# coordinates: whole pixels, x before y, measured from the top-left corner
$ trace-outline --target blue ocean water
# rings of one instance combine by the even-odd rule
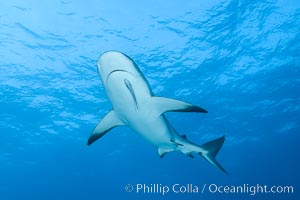
[[[0,7],[0,200],[27,199],[33,200],[72,199],[258,199],[299,199],[299,167],[300,61],[300,0],[256,0],[170,1],[104,0],[74,1],[0,0]],[[118,50],[130,56],[142,70],[156,95],[187,101],[207,109],[209,114],[189,113],[169,113],[165,115],[180,134],[186,134],[191,141],[201,144],[225,134],[226,140],[216,159],[230,172],[227,176],[199,156],[193,159],[177,152],[170,153],[161,160],[156,149],[126,127],[118,127],[90,147],[86,145],[88,137],[96,125],[111,108],[97,71],[97,60],[100,54],[108,50]],[[214,184],[220,186],[237,186],[242,185],[293,186],[293,193],[261,193],[253,195],[249,193],[240,194],[212,192],[207,187]],[[199,187],[199,193],[186,192],[180,193],[170,192],[164,195],[158,192],[135,192],[137,184],[168,186],[192,184]],[[125,188],[129,183],[135,189],[131,192],[126,192]],[[204,184],[207,188],[202,194]]]

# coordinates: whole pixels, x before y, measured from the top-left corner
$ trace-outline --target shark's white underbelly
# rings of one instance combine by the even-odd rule
[[[139,69],[137,65],[131,58],[124,54],[116,51],[108,51],[100,56],[98,60],[98,70],[107,95],[112,105],[113,109],[106,114],[103,119],[99,122],[90,136],[87,144],[90,145],[97,140],[102,137],[112,129],[119,126],[126,125],[149,142],[158,147],[159,156],[162,157],[167,153],[176,150],[181,152],[190,157],[195,153],[200,154],[211,163],[216,166],[224,172],[227,173],[221,165],[216,161],[215,157],[225,141],[225,136],[221,137],[206,143],[201,146],[195,144],[189,141],[185,135],[179,135],[164,116],[164,112],[193,112],[208,113],[205,109],[192,104],[174,99],[159,97],[153,95],[147,81]]]
[[[126,125],[133,129],[137,133],[149,142],[157,146],[165,145],[169,144],[172,137],[172,133],[164,115],[155,116],[154,106],[151,100],[152,96],[147,84],[142,79],[138,77],[134,77],[129,74],[124,78],[124,72],[117,72],[110,76],[106,83],[106,92],[115,112],[116,112]],[[130,82],[133,89],[134,94],[132,94],[126,85],[126,81]]]

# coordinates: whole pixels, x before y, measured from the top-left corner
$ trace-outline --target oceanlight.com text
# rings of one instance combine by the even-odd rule
[[[178,194],[202,194],[206,193],[215,194],[245,194],[253,196],[257,194],[294,194],[294,187],[290,185],[282,186],[279,185],[275,186],[271,186],[258,184],[254,185],[247,184],[235,185],[229,185],[207,184],[200,185],[192,184],[179,184],[177,183],[168,185],[166,184],[160,184],[156,183],[152,184],[146,184],[138,183],[133,185],[128,183],[125,187],[125,192],[132,192],[138,194],[155,194],[166,195],[171,193]]]
[[[245,184],[236,186],[231,185],[231,186],[213,184],[209,184],[209,185],[204,184],[203,189],[203,193],[207,191],[210,193],[231,194],[247,194],[251,195],[262,194],[291,194],[295,191],[293,186],[274,186],[262,185],[258,184],[254,185]]]

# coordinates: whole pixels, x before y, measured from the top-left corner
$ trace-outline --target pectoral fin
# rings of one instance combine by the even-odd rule
[[[115,113],[112,109],[98,124],[90,136],[87,144],[90,145],[103,136],[108,132],[115,127],[122,125],[124,125],[124,123],[120,119]]]
[[[195,105],[190,104],[185,102],[173,99],[161,97],[152,97],[154,106],[156,107],[157,117],[165,112],[197,112],[206,113],[208,112],[204,109]]]

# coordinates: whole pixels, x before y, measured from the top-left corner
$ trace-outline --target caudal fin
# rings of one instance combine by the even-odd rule
[[[202,146],[203,149],[207,151],[208,152],[200,152],[199,154],[201,155],[212,164],[217,167],[221,170],[226,174],[228,175],[228,174],[224,168],[217,162],[215,158],[217,154],[222,146],[225,140],[225,136],[223,136],[219,138],[206,143],[203,145]]]

